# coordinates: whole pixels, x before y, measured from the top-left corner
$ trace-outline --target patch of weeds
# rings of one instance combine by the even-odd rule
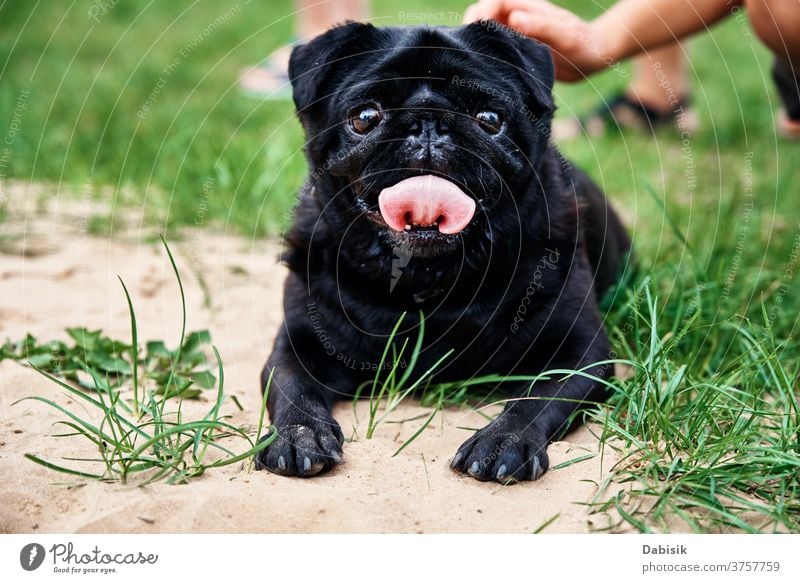
[[[63,353],[64,359],[52,358],[52,351],[36,353],[36,340],[22,344],[29,364],[42,375],[60,387],[83,408],[79,413],[42,396],[26,397],[20,401],[39,401],[65,415],[55,424],[65,428],[65,432],[54,435],[59,438],[82,437],[96,448],[99,457],[63,459],[74,463],[69,466],[53,463],[28,452],[25,457],[49,469],[83,478],[126,483],[134,476],[140,476],[143,484],[165,479],[170,484],[184,483],[208,470],[252,459],[253,455],[270,444],[274,437],[257,444],[246,429],[232,425],[221,412],[224,401],[224,372],[218,349],[213,345],[217,377],[206,371],[193,377],[185,373],[200,363],[200,347],[211,341],[207,332],[185,335],[186,307],[181,278],[168,244],[162,239],[179,286],[183,318],[180,343],[176,350],[168,351],[161,342],[148,342],[144,358],[139,358],[138,329],[132,301],[124,282],[120,280],[128,302],[131,324],[131,343],[127,345],[104,338],[101,333],[75,329],[70,334],[78,347]],[[186,420],[181,405],[191,384],[212,387],[216,384],[216,397],[209,411],[199,419]],[[94,395],[70,385],[52,371],[57,369],[52,362],[75,366],[92,380]],[[139,398],[139,365],[155,386]],[[240,454],[220,442],[227,439],[246,442],[246,450]],[[268,385],[262,402],[256,437],[262,432]],[[123,398],[123,386],[128,379],[132,385],[132,398]],[[174,411],[165,409],[168,402],[178,404]],[[113,375],[114,385],[107,379]],[[33,362],[39,356],[39,366]]]
[[[85,389],[108,392],[132,381],[133,373],[133,352],[130,342],[110,338],[101,331],[78,327],[65,329],[70,341],[57,340],[42,342],[30,334],[20,341],[7,341],[0,349],[0,360],[9,359],[29,364],[41,371],[69,381]],[[216,378],[203,350],[212,347],[209,331],[201,330],[189,334],[179,349],[168,350],[163,341],[148,341],[143,357],[137,359],[137,364],[143,371],[144,378],[153,382],[159,395],[165,394],[166,382],[169,377],[173,377],[168,397],[194,398],[200,395],[203,389],[214,389]]]

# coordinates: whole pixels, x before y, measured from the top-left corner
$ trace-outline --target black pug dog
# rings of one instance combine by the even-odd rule
[[[435,371],[434,381],[457,381],[491,373],[530,376],[551,369],[582,369],[583,375],[545,375],[536,382],[501,383],[509,400],[500,416],[467,440],[453,457],[451,467],[481,480],[512,481],[537,479],[549,468],[546,447],[566,431],[581,405],[605,400],[610,351],[597,301],[616,280],[630,244],[627,235],[599,189],[561,157],[549,140],[554,72],[549,48],[493,23],[477,23],[455,28],[380,28],[350,21],[293,50],[289,67],[297,111],[307,137],[306,151],[310,174],[301,194],[283,258],[290,270],[284,294],[285,321],[262,375],[262,388],[273,374],[267,405],[277,438],[257,455],[256,467],[289,476],[313,476],[342,462],[343,432],[331,413],[335,400],[352,397],[361,385],[373,379],[389,335],[403,313],[407,314],[395,340],[415,342],[422,317],[426,335],[414,372],[424,372],[452,348],[452,356]]]

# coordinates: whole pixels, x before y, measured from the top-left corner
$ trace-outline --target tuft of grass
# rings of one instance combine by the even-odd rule
[[[412,379],[423,342],[425,330],[425,316],[420,311],[417,339],[410,353],[409,362],[404,361],[409,344],[407,337],[398,349],[396,345],[396,335],[406,317],[406,313],[402,314],[391,331],[378,364],[376,374],[371,384],[369,399],[369,414],[366,438],[371,439],[377,426],[387,418],[400,404],[408,396],[417,391],[431,380],[435,371],[452,355],[453,350],[449,350],[428,369]],[[422,431],[420,430],[395,453],[395,456]],[[379,418],[378,413],[385,398],[386,401],[383,414]],[[356,391],[355,399],[359,398],[363,392],[363,386]],[[427,420],[425,427],[434,416],[435,410]],[[382,379],[384,369],[386,373]],[[388,359],[391,351],[391,360]],[[402,374],[398,377],[402,369]]]
[[[607,405],[594,411],[590,416],[602,426],[601,441],[619,451],[623,458],[612,470],[611,484],[624,485],[627,502],[623,503],[622,492],[607,499],[605,487],[593,504],[595,511],[617,510],[624,521],[641,531],[673,529],[675,517],[697,532],[732,529],[750,532],[800,530],[800,410],[796,388],[797,356],[791,342],[777,342],[765,308],[761,322],[739,317],[719,318],[716,287],[702,282],[666,300],[656,296],[654,279],[647,277],[628,296],[625,336],[617,321],[612,328],[622,348],[637,362],[631,379],[615,382],[615,391]],[[671,318],[663,318],[663,311],[676,310]]]
[[[148,349],[169,364],[154,378],[157,387],[140,400],[138,377],[138,330],[133,303],[124,282],[120,280],[127,299],[131,322],[132,345],[128,348],[133,364],[129,371],[133,396],[130,403],[123,396],[123,388],[118,385],[112,386],[94,369],[81,362],[82,370],[93,380],[95,393],[91,394],[73,386],[29,360],[29,365],[65,391],[83,406],[82,413],[77,413],[47,397],[31,396],[21,400],[42,402],[65,416],[55,424],[66,428],[66,432],[54,435],[59,438],[81,437],[97,448],[98,458],[63,458],[70,462],[77,462],[80,466],[56,464],[28,452],[25,457],[49,469],[83,478],[127,483],[131,478],[141,476],[140,485],[164,479],[169,484],[184,483],[208,470],[252,459],[253,455],[270,444],[275,435],[257,444],[246,429],[232,425],[221,412],[224,399],[224,370],[218,349],[212,345],[217,369],[216,396],[210,409],[201,419],[185,420],[181,405],[186,394],[178,365],[201,344],[202,335],[185,337],[185,299],[180,275],[166,240],[162,240],[179,284],[181,304],[184,316],[182,334],[178,349],[172,352],[148,344]],[[244,440],[246,450],[239,454],[220,442],[227,439]],[[262,404],[256,436],[261,435],[268,385]],[[167,403],[176,401],[178,406],[173,410],[167,410]],[[92,338],[101,338],[99,331]],[[208,454],[212,450],[217,454],[213,457]]]

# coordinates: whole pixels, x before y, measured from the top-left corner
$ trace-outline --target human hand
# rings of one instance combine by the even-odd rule
[[[546,0],[480,0],[467,8],[464,19],[467,23],[482,20],[494,20],[510,27],[525,35],[549,45],[552,49],[556,70],[556,78],[561,81],[572,82],[583,80],[586,76],[613,64],[614,60],[610,52],[608,40],[603,36],[601,28],[592,22],[587,22],[568,10],[554,5]]]

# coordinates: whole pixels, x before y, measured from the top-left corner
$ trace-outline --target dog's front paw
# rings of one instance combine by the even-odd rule
[[[547,441],[533,433],[527,431],[515,432],[503,427],[497,421],[480,430],[461,446],[452,461],[451,466],[454,470],[462,472],[482,481],[492,480],[506,484],[522,480],[536,480],[547,470],[549,463],[546,451]]]
[[[342,462],[342,451],[343,435],[339,426],[334,419],[323,422],[314,422],[313,425],[293,424],[279,426],[273,429],[277,435],[272,443],[255,455],[255,466],[257,470],[265,469],[274,473],[289,476],[309,477],[325,471]],[[272,431],[261,438],[260,443],[271,436]]]

